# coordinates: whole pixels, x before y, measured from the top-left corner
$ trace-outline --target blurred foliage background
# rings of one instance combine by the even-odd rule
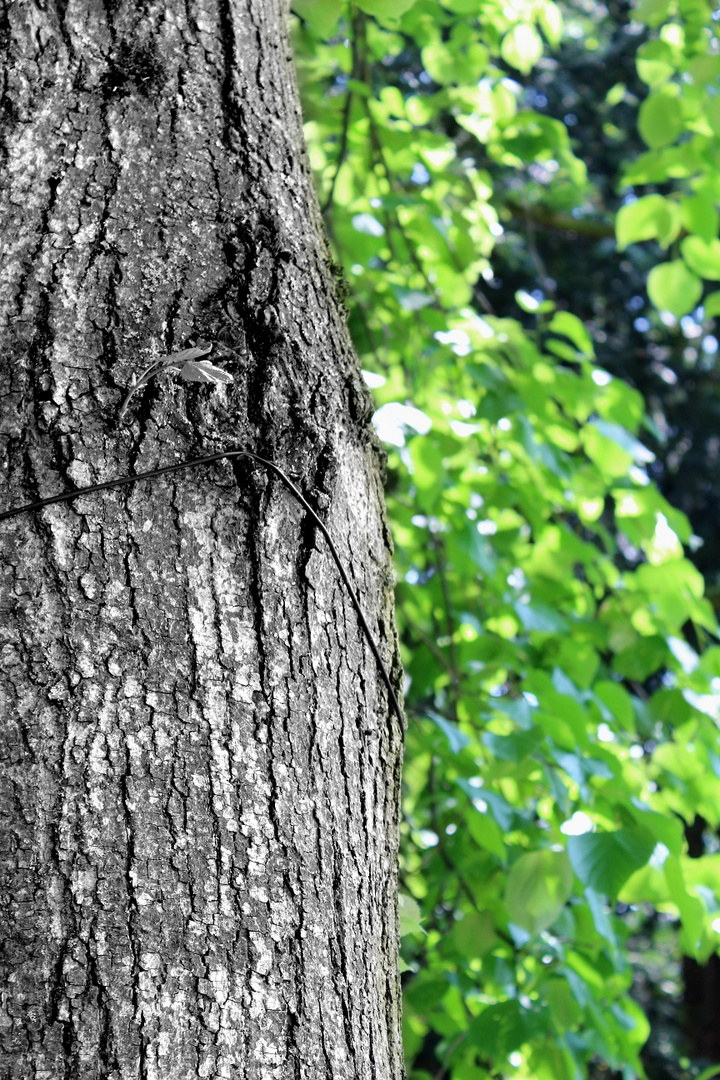
[[[396,547],[397,599],[409,716],[401,861],[406,1056],[410,1080],[554,1080],[713,1077],[720,1069],[720,649],[716,613],[720,598],[720,447],[717,319],[720,315],[720,10],[706,0],[574,0],[293,0],[294,32],[310,154],[354,341],[377,402],[376,427],[388,450],[387,502]]]

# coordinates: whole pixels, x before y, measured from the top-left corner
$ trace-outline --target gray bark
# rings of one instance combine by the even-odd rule
[[[0,789],[4,992],[0,1008],[0,1077],[25,1080],[398,1079],[402,1074],[395,890],[401,735],[379,672],[321,535],[277,479],[248,464],[225,463],[77,500],[3,523],[1,705],[4,778]],[[339,308],[303,150],[299,110],[281,0],[0,0],[2,72],[0,330],[2,501],[4,507],[219,449],[245,445],[289,470],[326,520],[396,681],[399,674],[379,454],[369,426],[370,406]],[[125,426],[116,417],[131,377],[154,358],[197,343],[213,343],[212,360],[235,376],[227,389],[185,384],[162,375],[133,400]]]

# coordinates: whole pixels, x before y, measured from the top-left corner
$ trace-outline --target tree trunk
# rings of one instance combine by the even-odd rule
[[[690,1055],[696,1059],[705,1059],[711,1063],[720,1060],[720,956],[713,953],[703,965],[691,957],[683,956],[681,969],[684,988],[682,1016],[684,1034],[688,1038]],[[690,858],[700,858],[708,854],[704,836],[709,830],[708,822],[698,814],[692,824],[686,826],[685,833]]]
[[[2,1080],[188,1080],[198,1078],[337,1080],[401,1078],[395,887],[401,734],[376,663],[322,536],[274,475],[245,462],[208,466],[86,497],[3,523],[2,722],[5,775],[0,791],[6,991],[0,1010]],[[304,152],[282,0],[0,0],[2,191],[2,502],[5,507],[232,446],[247,447],[289,470],[332,534],[393,676],[399,675],[379,452],[368,423],[371,408],[339,309]],[[235,377],[227,388],[183,383],[162,374],[134,396],[122,425],[117,412],[132,378],[155,359],[198,343],[214,345],[210,359]]]

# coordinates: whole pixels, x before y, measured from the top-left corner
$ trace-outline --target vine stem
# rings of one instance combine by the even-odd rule
[[[311,517],[323,535],[355,609],[362,629],[376,661],[386,687],[392,707],[399,721],[401,734],[404,739],[405,726],[401,708],[378,646],[365,617],[359,600],[328,530],[316,512],[283,470],[272,461],[247,450],[235,449],[215,453],[128,476],[120,477],[101,483],[77,488],[18,507],[0,513],[0,522],[7,520],[24,513],[34,512],[51,505],[70,501],[81,496],[108,490],[140,481],[152,479],[178,471],[227,459],[247,458],[263,466],[275,474],[297,501]]]
[[[118,413],[118,422],[122,421],[129,406],[130,401],[136,392],[149,382],[152,377],[160,372],[164,366],[161,359],[148,366],[132,383],[128,392],[123,400]]]

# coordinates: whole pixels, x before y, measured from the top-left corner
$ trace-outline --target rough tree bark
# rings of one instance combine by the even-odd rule
[[[401,734],[379,672],[321,535],[277,479],[247,464],[226,463],[91,496],[2,523],[2,743],[6,771],[1,790],[5,991],[0,1014],[3,1080],[186,1080],[203,1077],[397,1080],[402,1074],[395,894]],[[342,318],[305,160],[283,0],[0,0],[2,193],[1,331],[3,507],[230,446],[246,446],[290,470],[328,523],[396,682],[399,675],[379,455],[369,424],[370,405]],[[118,425],[118,408],[130,381],[151,359],[199,343],[213,343],[212,359],[235,377],[229,388],[189,385],[161,376],[133,400],[126,424]]]

